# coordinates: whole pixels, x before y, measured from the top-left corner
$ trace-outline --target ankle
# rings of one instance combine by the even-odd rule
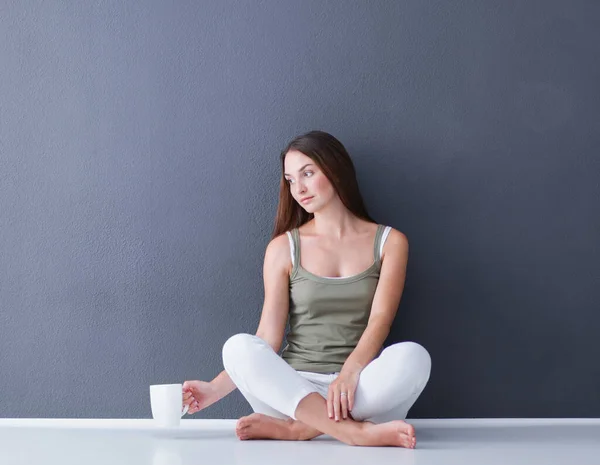
[[[307,439],[306,425],[305,425],[299,421],[295,420],[290,420],[288,429],[289,433],[289,439],[295,441],[302,441]]]
[[[305,424],[299,421],[294,421],[290,428],[293,440],[300,441],[308,441],[313,439],[323,434],[317,430],[312,427]]]
[[[352,432],[349,444],[356,446],[364,446],[369,444],[369,436],[371,433],[371,428],[373,425],[373,423],[366,421],[356,422],[356,428]]]

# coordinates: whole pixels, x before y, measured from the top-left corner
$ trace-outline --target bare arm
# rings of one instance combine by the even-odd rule
[[[277,237],[270,242],[266,249],[263,269],[264,289],[264,302],[260,321],[256,335],[268,343],[278,353],[282,345],[289,309],[289,275],[291,267],[290,249],[287,236],[284,234]],[[219,400],[237,388],[226,371],[222,371],[211,383],[214,387]]]
[[[285,233],[271,241],[266,251],[263,273],[265,298],[261,318],[256,335],[270,344],[275,352],[279,352],[282,344],[289,311],[289,278],[291,263],[289,243]]]
[[[344,364],[342,371],[360,372],[374,359],[389,333],[398,308],[404,287],[408,255],[408,240],[404,234],[392,228],[384,246],[384,255],[379,280],[372,305],[370,317],[366,328],[357,345]]]

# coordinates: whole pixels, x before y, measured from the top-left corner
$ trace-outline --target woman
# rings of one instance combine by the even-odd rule
[[[408,252],[407,237],[397,230],[379,225],[369,217],[360,194],[353,164],[343,145],[334,137],[324,132],[314,131],[294,138],[281,153],[282,174],[278,207],[273,237],[266,250],[263,270],[265,294],[264,306],[256,335],[238,334],[228,339],[222,350],[224,369],[212,382],[186,381],[183,386],[183,400],[193,414],[221,399],[237,387],[252,406],[255,413],[237,421],[236,432],[240,439],[308,440],[325,433],[351,445],[416,447],[414,427],[403,420],[429,380],[431,361],[426,349],[413,342],[398,343],[381,350],[398,308],[404,284]],[[285,349],[279,357],[288,315],[290,328]]]

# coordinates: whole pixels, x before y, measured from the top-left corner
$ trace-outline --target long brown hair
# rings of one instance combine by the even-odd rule
[[[276,237],[292,229],[297,228],[311,220],[315,214],[306,212],[294,199],[290,191],[289,185],[284,175],[285,168],[284,163],[286,154],[291,150],[299,151],[313,160],[329,180],[345,207],[357,217],[375,223],[368,213],[358,187],[354,165],[348,153],[342,143],[333,136],[325,132],[319,131],[311,131],[295,138],[283,149],[280,155],[281,171],[279,200],[272,238]]]

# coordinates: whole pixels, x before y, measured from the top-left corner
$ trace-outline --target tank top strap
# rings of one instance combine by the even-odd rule
[[[385,227],[384,225],[378,224],[374,242],[374,260],[379,266],[381,259],[380,251],[381,245],[381,243]]]
[[[298,228],[293,228],[290,234],[292,239],[290,244],[292,245],[291,253],[293,265],[292,273],[291,276],[294,276],[299,266],[300,260],[300,246],[299,233]]]

